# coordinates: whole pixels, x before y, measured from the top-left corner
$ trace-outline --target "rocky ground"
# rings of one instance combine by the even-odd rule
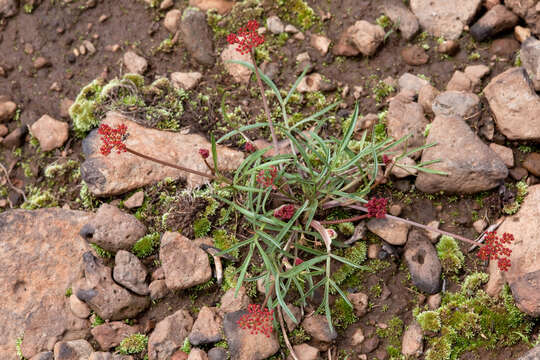
[[[397,139],[412,133],[408,146],[436,145],[403,160],[410,165],[441,159],[430,168],[446,172],[447,176],[398,169],[375,193],[390,199],[389,213],[474,239],[490,225],[503,223],[496,231],[515,235],[509,272],[479,260],[466,244],[459,244],[464,257],[459,267],[444,257],[439,235],[386,219],[372,219],[356,226],[362,240],[341,254],[352,259],[356,251],[364,250],[360,260],[370,271],[347,272],[342,282],[355,309],[346,308],[336,298],[332,310],[337,332],[330,332],[324,316],[316,312],[320,299],[301,309],[288,299],[299,324],[287,320],[288,337],[300,359],[451,359],[495,359],[539,360],[540,272],[540,183],[540,2],[536,0],[459,0],[440,2],[425,0],[307,0],[117,0],[0,0],[0,304],[0,358],[5,359],[100,359],[287,359],[289,354],[283,337],[277,330],[269,337],[250,334],[236,325],[249,303],[262,303],[265,289],[250,283],[234,297],[236,261],[224,259],[224,282],[217,285],[215,259],[202,249],[206,245],[227,248],[246,236],[240,216],[213,199],[203,177],[163,167],[128,154],[101,155],[97,124],[129,124],[129,145],[200,171],[206,171],[197,150],[210,147],[210,133],[219,136],[237,127],[265,120],[256,83],[249,70],[226,60],[250,60],[226,42],[226,35],[253,19],[260,21],[267,42],[255,52],[264,73],[286,91],[306,66],[309,70],[288,108],[295,122],[341,99],[341,105],[331,112],[323,131],[331,135],[340,134],[357,101],[362,115],[356,136],[368,128]],[[218,147],[221,171],[235,170],[245,157],[240,143],[230,142]],[[253,130],[248,135],[263,142],[270,134]],[[339,228],[342,241],[352,235]]]

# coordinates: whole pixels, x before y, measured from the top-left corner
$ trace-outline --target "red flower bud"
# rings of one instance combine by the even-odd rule
[[[210,154],[208,149],[205,149],[201,148],[200,150],[199,148],[199,153],[203,159],[205,159],[209,157],[209,153]]]

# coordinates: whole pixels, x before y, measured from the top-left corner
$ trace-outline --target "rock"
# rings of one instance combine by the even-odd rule
[[[239,360],[263,360],[275,354],[280,348],[275,331],[268,337],[262,333],[252,334],[250,330],[243,329],[238,326],[237,322],[244,314],[248,314],[246,309],[225,314],[223,323],[225,336],[227,341],[232,359]]]
[[[144,192],[145,191],[141,190],[135,193],[129,197],[126,201],[123,202],[124,207],[128,209],[138,208],[138,207],[142,206],[142,205],[144,201]]]
[[[90,55],[94,54],[96,53],[96,49],[94,45],[88,40],[84,40],[82,43],[83,45],[86,49]]]
[[[88,304],[91,309],[103,319],[118,320],[129,318],[133,318],[142,311],[149,305],[149,299],[145,297],[134,295],[114,282],[111,275],[111,269],[103,264],[89,251],[83,255],[83,260],[85,267],[85,281],[81,283],[79,289],[74,293],[78,298]]]
[[[172,0],[163,0],[160,5],[160,10],[167,10],[173,7],[174,5],[174,1]]]
[[[177,9],[172,9],[174,10],[169,10],[165,16],[163,23],[164,26],[170,33],[175,34],[177,30],[178,31],[182,16],[182,12],[181,11]]]
[[[473,88],[474,89],[481,85],[481,79],[490,73],[490,68],[488,66],[481,64],[477,65],[471,65],[466,67],[464,71],[465,75],[471,80],[471,84]]]
[[[528,175],[528,171],[522,167],[515,167],[517,168],[510,169],[510,174],[512,178],[519,181]]]
[[[409,229],[410,225],[398,221],[385,218],[381,219],[372,218],[367,222],[367,226],[370,231],[377,235],[390,244],[398,246],[404,245],[407,240],[407,236]]]
[[[276,34],[280,34],[284,32],[284,25],[280,19],[276,16],[275,15],[267,18],[266,25],[266,26],[271,33]]]
[[[4,102],[0,102],[0,123],[10,121],[16,113],[17,107],[16,103],[15,103],[11,101],[2,101]]]
[[[6,148],[10,149],[14,148],[19,147],[23,144],[25,135],[27,134],[28,130],[27,126],[21,126],[12,131],[6,136],[2,142],[2,145]]]
[[[93,352],[92,346],[85,340],[72,340],[74,341],[59,342],[55,344],[54,349],[54,360],[84,360],[88,359]]]
[[[437,46],[437,51],[440,53],[446,54],[450,56],[454,56],[459,50],[460,46],[458,41],[454,40],[445,40]]]
[[[202,78],[202,74],[198,72],[188,72],[184,73],[180,72],[175,72],[170,75],[172,84],[177,88],[180,88],[186,90],[190,90],[194,88],[198,85]]]
[[[430,295],[427,300],[427,302],[429,309],[434,310],[438,309],[440,306],[442,301],[442,297],[440,293],[438,293],[436,294]]]
[[[480,18],[470,29],[471,34],[476,41],[483,41],[503,31],[514,27],[518,23],[519,17],[502,5],[496,5]]]
[[[485,95],[495,119],[497,126],[501,133],[511,140],[540,140],[540,99],[534,90],[524,68],[511,68],[497,76],[491,80],[484,90]]]
[[[99,196],[118,195],[164,179],[168,177],[174,179],[183,178],[187,179],[188,187],[193,188],[209,181],[205,178],[148,161],[129,153],[113,154],[107,157],[101,154],[99,150],[101,143],[99,135],[95,129],[83,141],[83,149],[86,159],[81,166],[81,175],[93,194]],[[212,144],[199,134],[185,134],[168,132],[144,127],[117,113],[109,113],[101,122],[114,128],[123,123],[127,125],[130,134],[126,142],[127,146],[143,152],[151,153],[151,149],[159,149],[163,154],[167,154],[167,160],[176,164],[181,164],[186,167],[203,172],[209,173],[208,169],[202,160],[198,150],[202,148],[210,149]],[[231,171],[237,168],[242,162],[244,156],[242,152],[217,145],[220,171]],[[211,154],[207,161],[212,163]]]
[[[420,191],[432,193],[442,191],[456,193],[472,193],[491,189],[500,185],[503,179],[507,178],[508,172],[507,167],[502,161],[488,146],[483,143],[464,121],[458,117],[437,116],[434,120],[426,140],[427,144],[436,143],[437,145],[423,150],[421,162],[441,159],[441,161],[429,166],[429,168],[447,173],[447,175],[430,174],[423,172],[419,172],[415,185]]]
[[[330,327],[328,326],[328,322],[326,316],[320,315],[311,315],[313,316],[306,317],[302,323],[302,326],[308,334],[312,336],[313,339],[322,342],[329,343],[337,338],[337,334],[335,331],[331,331]]]
[[[464,74],[464,73],[460,71],[456,71],[448,83],[446,87],[447,92],[448,91],[459,91],[468,92],[472,91],[472,82],[469,77]]]
[[[380,341],[378,337],[379,336],[371,336],[364,340],[364,341],[361,346],[360,351],[362,353],[370,353],[374,351],[379,345]]]
[[[291,304],[287,304],[288,309],[290,310],[296,320],[296,323],[288,314],[284,313],[284,319],[286,324],[289,331],[293,331],[298,325],[301,322],[302,318],[302,312],[300,308]]]
[[[368,296],[363,293],[360,292],[356,293],[351,293],[347,295],[347,296],[349,300],[352,304],[353,305],[356,316],[360,317],[364,316],[367,312],[368,304]]]
[[[473,223],[473,227],[477,233],[482,233],[485,228],[486,228],[487,224],[485,220],[484,219],[480,219],[478,220],[477,220]]]
[[[231,63],[228,61],[235,60],[250,62],[250,54],[242,54],[236,51],[237,44],[230,44],[221,52],[221,59],[226,70],[232,77],[235,82],[245,84],[249,83],[249,81],[251,74],[251,70],[241,64]]]
[[[62,146],[68,138],[68,130],[69,126],[66,122],[58,121],[47,115],[44,115],[31,125],[30,130],[31,134],[38,139],[42,151],[49,151]]]
[[[426,64],[429,60],[429,56],[423,48],[417,45],[407,46],[401,50],[401,55],[405,63],[412,66],[416,66]]]
[[[220,347],[214,347],[208,351],[208,359],[211,360],[226,360],[228,359],[228,355],[226,350]]]
[[[60,116],[63,118],[69,118],[69,108],[73,105],[74,101],[70,99],[66,98],[62,98],[60,102]]]
[[[121,285],[139,295],[149,295],[149,289],[145,282],[147,272],[136,255],[124,250],[120,250],[116,253],[115,260],[115,264],[113,272],[113,277],[116,282]]]
[[[431,34],[436,37],[444,37],[445,39],[456,40],[460,37],[464,27],[473,19],[480,7],[482,0],[458,0],[450,2],[425,0],[410,0],[410,6],[412,11],[416,16],[421,26]]]
[[[361,53],[366,56],[370,56],[374,54],[379,46],[382,42],[385,34],[384,30],[381,26],[372,24],[364,20],[355,21],[355,24],[346,29],[341,35],[336,46],[334,46],[333,51],[334,55],[354,56]]]
[[[244,287],[241,287],[235,297],[235,288],[228,289],[222,297],[220,303],[221,304],[219,310],[222,315],[233,312],[239,311],[245,309],[251,303],[251,299],[247,295]]]
[[[319,358],[319,350],[316,348],[305,343],[303,344],[293,346],[293,349],[298,359],[299,360],[318,360]],[[293,360],[292,356],[288,355],[290,356],[286,359],[289,360]]]
[[[81,229],[80,234],[83,238],[89,242],[96,244],[107,251],[115,253],[120,250],[131,250],[134,244],[142,237],[146,234],[146,227],[132,215],[122,211],[115,206],[103,203],[97,211],[94,217]]]
[[[8,132],[9,131],[6,125],[2,124],[0,124],[0,137],[1,137],[5,136]]]
[[[318,73],[312,73],[312,74],[305,76],[298,85],[296,90],[301,93],[321,91],[331,91],[335,89],[336,85]]]
[[[102,350],[107,351],[119,345],[122,340],[127,337],[139,332],[139,328],[134,326],[130,326],[125,323],[121,321],[114,321],[95,326],[97,327],[92,328],[91,333],[94,338],[100,346]]]
[[[37,354],[33,356],[30,360],[54,360],[54,356],[53,352],[48,351],[46,352],[42,352]],[[93,360],[91,359],[90,359],[88,360]]]
[[[490,47],[490,52],[495,55],[505,58],[509,58],[513,56],[518,49],[520,48],[520,44],[516,40],[509,38],[500,38],[502,39],[497,39],[493,41]]]
[[[169,360],[172,355],[183,346],[184,340],[188,335],[193,325],[193,320],[188,311],[181,309],[157,323],[155,328],[149,337],[148,346],[148,352],[149,360]]]
[[[540,21],[539,12],[540,8],[538,5],[537,1],[531,0],[524,1],[522,0],[505,0],[504,2],[506,6],[516,14],[523,18],[527,24],[534,34],[539,35],[540,33]]]
[[[328,52],[329,47],[331,43],[331,40],[324,36],[320,35],[311,35],[310,40],[310,45],[314,47],[322,56],[325,56]]]
[[[389,209],[389,213],[394,216],[399,216],[401,214],[402,210],[402,209],[401,205],[397,204],[392,204]]]
[[[195,8],[188,7],[184,10],[180,27],[184,43],[188,51],[195,60],[202,65],[210,67],[214,65],[215,60],[213,51],[212,32],[209,26],[208,26],[205,13]]]
[[[419,24],[417,19],[411,11],[403,3],[387,0],[382,4],[382,12],[386,14],[391,20],[395,24],[397,24],[403,38],[408,41],[412,39],[415,36],[419,29]]]
[[[231,11],[234,5],[234,2],[227,0],[189,0],[189,5],[194,6],[206,12],[207,10],[214,9],[221,15],[223,15]]]
[[[406,356],[419,357],[423,352],[423,331],[419,324],[415,321],[407,327],[407,328],[404,332],[402,342],[402,348],[401,353]]]
[[[432,109],[435,115],[440,116],[466,118],[478,113],[481,109],[480,103],[480,99],[476,94],[458,91],[445,91],[436,97],[432,104]]]
[[[423,108],[425,113],[429,114],[433,114],[432,104],[436,97],[440,94],[439,90],[432,86],[433,85],[428,84],[428,85],[423,86],[420,90],[418,94],[418,102]]]
[[[128,355],[112,354],[108,352],[93,352],[88,359],[89,360],[133,360],[133,357]]]
[[[166,285],[166,284],[165,280],[154,280],[149,284],[149,288],[150,296],[151,300],[156,300],[164,298],[168,293],[169,291]]]
[[[520,56],[522,63],[534,85],[536,91],[540,91],[540,40],[538,40],[533,37],[530,37],[522,43],[520,52]]]
[[[220,317],[215,314],[215,309],[204,306],[200,311],[189,336],[189,340],[191,344],[197,346],[203,344],[211,344],[220,341],[222,338],[221,327],[222,329],[222,321]]]
[[[540,345],[538,345],[533,348],[534,349],[529,350],[526,354],[522,355],[519,359],[516,360],[536,360],[540,358]]]
[[[531,30],[528,28],[523,27],[519,26],[516,26],[514,29],[514,37],[521,43],[522,43],[530,37],[532,36]]]
[[[78,299],[75,295],[71,295],[69,298],[70,308],[72,313],[77,317],[81,319],[85,319],[89,317],[91,313],[91,311],[87,304]]]
[[[529,153],[525,158],[522,164],[523,167],[531,173],[536,176],[540,176],[540,153]]]
[[[0,0],[0,18],[7,18],[17,14],[18,4],[17,0]]]
[[[33,62],[33,64],[34,68],[39,70],[40,69],[51,66],[51,64],[49,60],[43,57],[37,57]]]
[[[197,348],[193,348],[190,352],[188,357],[187,360],[208,360],[208,356],[206,354],[203,350]]]
[[[399,87],[402,91],[406,89],[408,90],[412,90],[416,94],[425,86],[429,84],[429,82],[417,76],[413,75],[409,73],[404,73],[398,80]]]
[[[65,295],[66,291],[82,274],[81,256],[89,247],[77,234],[81,227],[91,217],[90,213],[54,208],[38,210],[8,210],[0,213],[0,280],[0,298],[1,308],[0,313],[4,321],[0,322],[0,332],[4,340],[0,343],[0,359],[15,359],[15,341],[24,331],[24,337],[21,346],[22,355],[28,359],[43,351],[51,351],[57,341],[84,337],[88,332],[89,322],[78,318],[71,313],[68,299]]]
[[[435,248],[429,239],[425,236],[423,232],[414,228],[410,233],[405,249],[404,257],[407,263],[411,277],[412,282],[419,290],[429,294],[434,294],[440,292],[441,288],[441,274],[442,268]]]
[[[275,80],[279,74],[280,72],[280,66],[278,63],[274,62],[265,62],[261,65],[261,69],[266,76],[273,80]]]
[[[528,187],[528,193],[523,202],[518,213],[506,219],[496,232],[500,234],[508,233],[513,234],[515,241],[508,246],[512,251],[510,258],[511,265],[507,272],[503,272],[498,269],[496,260],[489,263],[490,278],[486,290],[492,296],[498,295],[504,283],[508,283],[514,297],[517,307],[522,311],[531,316],[536,317],[540,316],[540,264],[537,260],[540,253],[540,242],[538,242],[538,230],[535,225],[540,215],[540,185],[534,185]]]
[[[424,132],[428,122],[425,117],[422,105],[412,101],[415,93],[411,90],[402,90],[399,94],[390,100],[387,117],[387,129],[388,135],[396,140],[400,139],[405,136],[411,136],[402,145],[398,145],[394,149],[398,151],[405,148],[412,149],[424,145],[425,137]],[[418,157],[420,153],[415,153],[410,156]]]
[[[361,328],[360,327],[356,329],[351,338],[351,345],[355,347],[358,347],[364,342],[365,338],[365,337]]]
[[[381,249],[381,246],[378,244],[370,244],[368,247],[368,254],[367,254],[369,259],[374,259],[378,258],[379,253]]]
[[[143,74],[147,70],[148,64],[146,59],[138,55],[134,51],[129,51],[124,54],[123,58],[124,64],[126,68],[128,73]]]
[[[171,360],[187,360],[189,356],[189,355],[182,350],[181,349],[177,351],[172,355]]]
[[[391,171],[392,175],[398,178],[404,178],[408,176],[417,176],[418,170],[411,167],[416,165],[416,162],[412,158],[408,157],[404,157],[398,160],[397,160]]]
[[[186,289],[204,283],[211,279],[212,273],[207,254],[193,242],[180,234],[176,232],[166,232],[162,237],[159,257],[165,274],[165,280],[168,288],[172,291]]]
[[[508,168],[510,168],[514,167],[514,160],[513,153],[512,149],[495,143],[491,143],[489,146],[503,161]]]

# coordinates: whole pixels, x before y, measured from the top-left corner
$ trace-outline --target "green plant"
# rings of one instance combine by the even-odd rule
[[[73,291],[71,287],[70,287],[66,289],[65,294],[66,297],[70,297],[73,293]]]
[[[148,344],[148,338],[145,334],[135,333],[125,338],[121,341],[119,346],[117,350],[120,354],[127,355],[137,354],[143,352],[146,348]]]
[[[110,252],[102,248],[96,244],[92,243],[90,243],[90,245],[94,250],[99,257],[104,258],[112,258],[113,256],[114,255]]]
[[[434,311],[424,311],[416,316],[416,319],[424,331],[438,332],[441,327],[441,321],[438,312]]]
[[[19,359],[20,360],[26,360],[26,359],[22,354],[21,346],[22,344],[23,339],[23,335],[22,335],[16,339],[16,354]]]
[[[183,344],[180,350],[187,354],[189,354],[191,350],[191,344],[188,337],[187,336],[184,340]]]
[[[351,325],[355,323],[358,319],[355,314],[354,308],[344,301],[343,297],[339,297],[335,302],[332,308],[332,317],[334,322],[334,326],[344,329]]]
[[[448,235],[442,235],[436,247],[438,255],[442,266],[445,273],[453,273],[457,274],[462,267],[464,263],[464,256],[460,249],[458,244],[456,240]]]
[[[161,235],[157,232],[153,232],[155,233],[148,234],[139,239],[133,246],[132,252],[139,258],[144,258],[152,254],[158,247],[160,243],[160,239]]]
[[[93,319],[91,325],[91,327],[95,327],[104,324],[105,322],[99,315],[95,314],[93,314]]]
[[[26,190],[26,200],[21,206],[22,209],[26,209],[31,210],[48,207],[53,207],[58,205],[57,199],[55,195],[49,190],[44,190],[31,185],[29,185]]]
[[[515,200],[513,203],[505,205],[502,210],[505,213],[509,215],[515,214],[519,209],[526,196],[528,193],[528,188],[527,184],[523,181],[519,181],[519,182],[515,184],[516,191],[516,195]]]

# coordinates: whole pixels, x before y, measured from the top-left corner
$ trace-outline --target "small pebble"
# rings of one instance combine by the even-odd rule
[[[402,208],[399,204],[393,204],[392,206],[391,204],[389,211],[391,215],[395,216],[399,216],[401,214]]]
[[[98,20],[99,23],[102,23],[106,21],[109,17],[108,15],[104,14],[100,16]]]
[[[74,48],[73,50],[73,54],[77,57],[81,54],[80,53],[78,49]]]
[[[85,55],[86,53],[86,49],[84,45],[80,45],[79,47],[79,51],[81,55]]]

